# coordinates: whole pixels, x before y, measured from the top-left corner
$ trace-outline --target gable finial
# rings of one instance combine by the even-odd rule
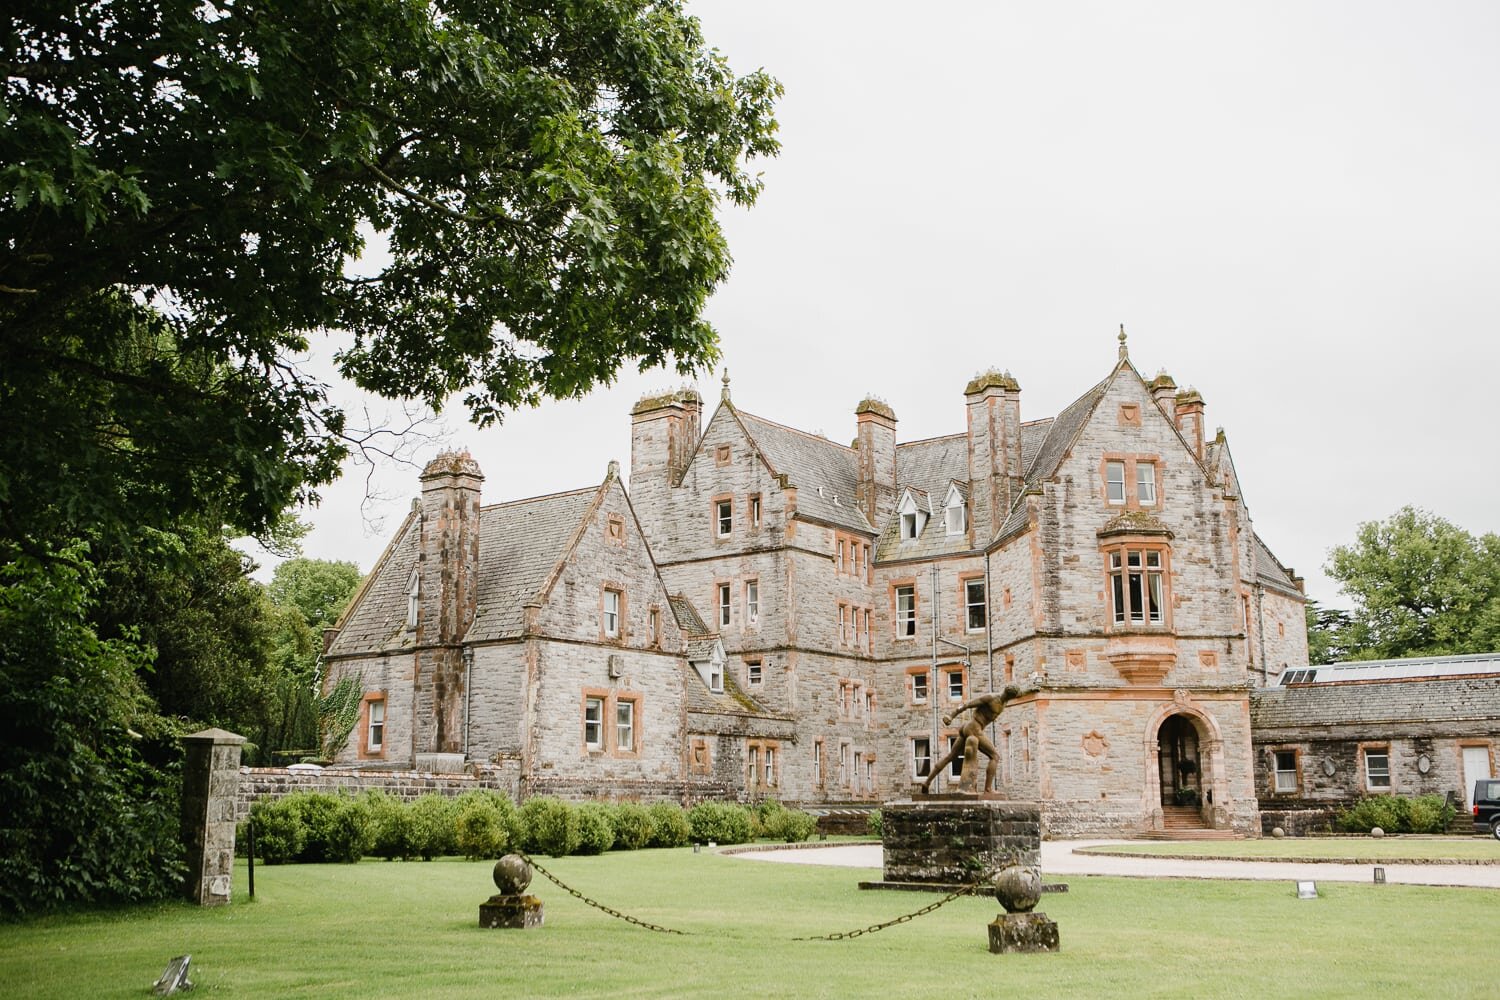
[[[730,402],[730,375],[727,366],[723,369],[722,382],[722,386],[721,397],[724,402]]]
[[[1124,360],[1128,359],[1128,353],[1126,343],[1127,339],[1125,329],[1123,323],[1121,323],[1118,338],[1119,345],[1118,354],[1120,360]]]

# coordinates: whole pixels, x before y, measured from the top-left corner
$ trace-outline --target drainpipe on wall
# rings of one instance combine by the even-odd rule
[[[985,623],[989,694],[995,694],[994,673],[994,652],[992,628],[992,599],[990,569],[991,553],[986,551],[984,560],[985,582]],[[998,718],[991,723],[990,741],[998,747],[997,734]]]
[[[935,563],[931,568],[931,652],[929,694],[932,707],[933,738],[930,750],[930,767],[941,758],[940,746],[941,740],[939,682],[937,663],[938,640],[937,633],[939,609],[938,605],[939,591],[939,569]],[[935,780],[941,781],[940,774]]]
[[[467,763],[469,758],[470,736],[470,720],[472,696],[472,683],[473,651],[472,647],[465,645],[462,654],[465,671],[464,737],[463,744],[464,759]]]
[[[1263,615],[1263,587],[1259,584],[1255,584],[1254,588],[1256,612],[1256,622],[1257,642],[1260,654],[1260,670],[1262,677],[1262,688],[1268,687],[1268,675],[1264,637],[1265,633]]]

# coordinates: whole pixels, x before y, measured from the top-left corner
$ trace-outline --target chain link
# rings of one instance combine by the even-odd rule
[[[972,895],[987,889],[987,884],[993,876],[995,870],[991,870],[979,881],[962,886],[944,897],[915,911],[908,913],[887,921],[851,931],[835,932],[830,934],[793,938],[794,941],[812,941],[821,940],[832,941],[849,940],[905,923],[934,911],[962,896]]]
[[[583,894],[562,881],[524,852],[517,852],[535,870],[561,889],[589,906],[597,909],[610,916],[653,932],[683,936],[687,936],[686,932],[648,922],[618,911]]]

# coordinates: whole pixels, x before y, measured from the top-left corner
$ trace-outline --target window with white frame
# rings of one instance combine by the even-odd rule
[[[747,625],[754,625],[758,623],[759,612],[760,608],[758,580],[747,580],[745,584],[745,612]]]
[[[746,660],[747,679],[747,683],[752,686],[758,686],[762,684],[763,680],[763,676],[762,661],[758,660]]]
[[[1274,791],[1278,794],[1286,794],[1295,793],[1298,787],[1297,762],[1297,754],[1295,750],[1279,750],[1274,752]]]
[[[590,696],[585,698],[584,715],[584,742],[587,750],[602,750],[604,746],[604,712],[605,702],[603,698]]]
[[[767,746],[764,752],[764,782],[766,786],[773,787],[777,784],[776,777],[776,751],[774,747]]]
[[[838,782],[840,786],[848,786],[849,782],[849,761],[851,750],[851,746],[847,743],[841,743],[839,747],[839,769]]]
[[[615,741],[615,750],[626,752],[634,752],[636,748],[635,743],[635,727],[636,721],[635,704],[633,700],[621,699],[616,702]]]
[[[815,785],[820,786],[824,783],[823,766],[823,740],[819,739],[813,743],[813,780]]]
[[[962,535],[966,530],[965,507],[961,499],[954,499],[945,509],[945,526],[947,535]]]
[[[1159,549],[1125,548],[1108,550],[1108,556],[1112,616],[1115,624],[1161,624],[1164,620],[1164,610],[1166,601],[1163,551]]]
[[[916,597],[914,584],[895,587],[896,617],[896,634],[898,638],[914,637],[916,633]]]
[[[927,702],[928,694],[928,673],[924,671],[911,674],[912,703],[922,704]]]
[[[947,692],[949,700],[963,701],[964,697],[964,674],[962,670],[951,670],[946,672]]]
[[[964,758],[962,754],[956,754],[948,766],[948,772],[949,776],[955,779],[961,777]],[[945,753],[951,753],[956,745],[959,737],[951,735],[946,738],[946,744]]]
[[[900,539],[905,540],[916,539],[918,532],[918,512],[914,511],[904,512],[900,515]]]
[[[1144,461],[1135,462],[1137,500],[1141,506],[1154,506],[1156,502],[1156,467],[1154,462]]]
[[[964,587],[966,611],[966,628],[970,631],[978,631],[983,630],[986,624],[986,594],[984,581],[980,579],[966,581]]]
[[[912,773],[915,778],[925,778],[928,774],[932,765],[931,740],[927,737],[911,738],[911,751]]]
[[[731,621],[732,605],[732,593],[730,584],[718,584],[719,625],[723,627],[729,626]]]
[[[1390,790],[1391,782],[1389,763],[1389,747],[1369,747],[1364,749],[1364,759],[1367,790]]]
[[[386,704],[384,699],[372,699],[367,704],[367,729],[366,750],[370,753],[379,753],[383,748],[383,742],[385,722],[385,710]]]
[[[607,588],[603,593],[603,629],[605,636],[613,638],[620,636],[621,592]]]
[[[732,535],[733,519],[732,500],[723,499],[714,501],[716,530],[716,535],[722,538]]]
[[[659,647],[662,639],[661,626],[660,609],[654,606],[648,609],[648,626],[650,642],[653,647]]]
[[[418,572],[414,570],[409,577],[408,586],[408,599],[406,628],[415,629],[418,623],[420,606],[420,577]]]
[[[875,760],[873,754],[866,756],[865,763],[865,777],[866,781],[865,788],[870,791],[876,791]]]
[[[1125,463],[1121,461],[1106,461],[1106,492],[1108,502],[1112,504],[1124,504],[1126,499],[1125,490],[1126,481],[1125,476]]]
[[[709,685],[711,690],[717,693],[721,693],[724,689],[723,682],[723,661],[715,657],[711,657],[709,661]]]
[[[756,528],[760,527],[762,520],[761,494],[751,494],[748,499],[749,523],[751,528]]]

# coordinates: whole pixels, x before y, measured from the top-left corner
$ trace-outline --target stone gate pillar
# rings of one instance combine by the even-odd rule
[[[182,738],[185,750],[181,801],[182,813],[181,828],[187,864],[186,891],[189,898],[203,906],[226,905],[231,899],[231,880],[235,843],[235,810],[241,748],[245,738],[214,727]]]

